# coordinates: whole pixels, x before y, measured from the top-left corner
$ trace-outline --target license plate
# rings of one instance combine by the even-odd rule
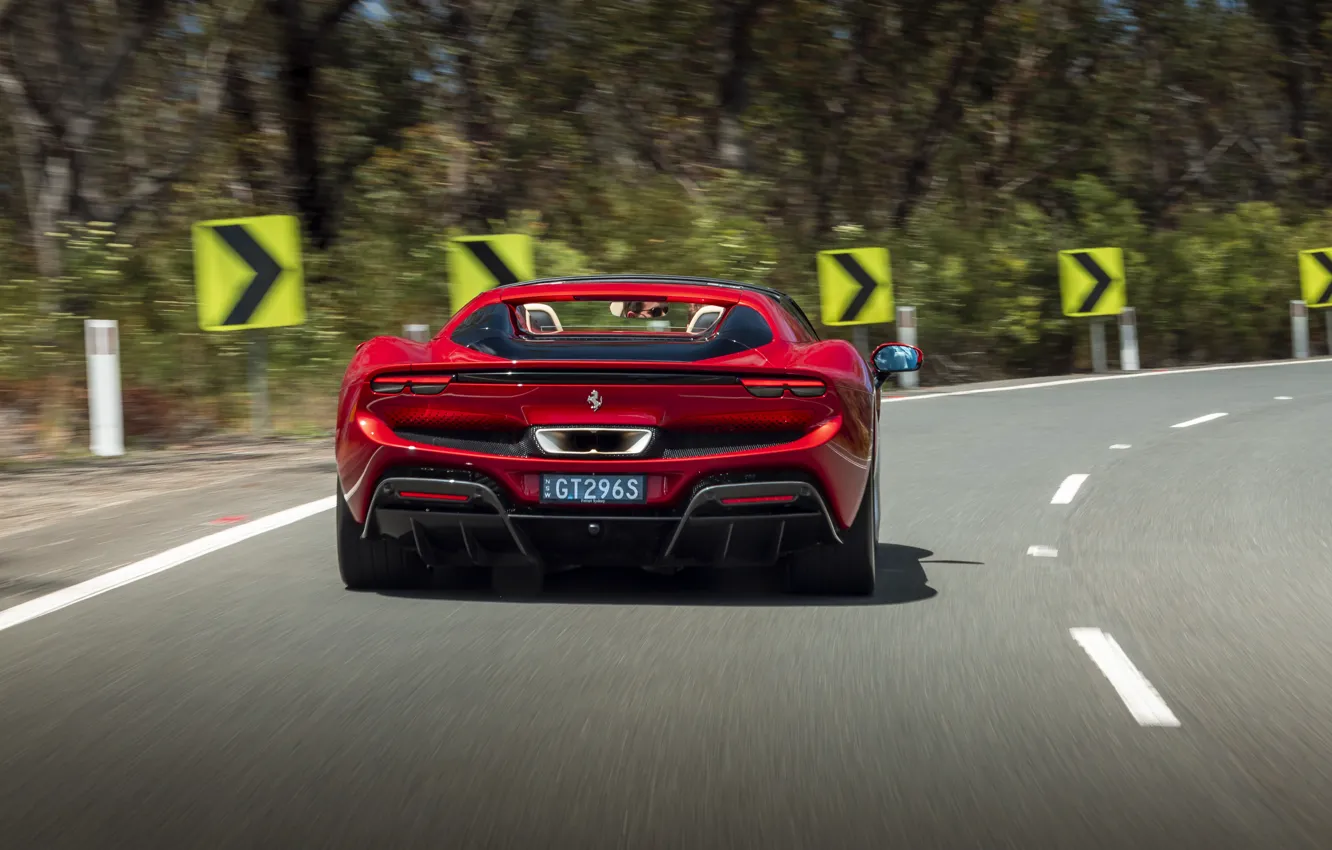
[[[540,500],[544,502],[601,504],[606,503],[643,503],[646,499],[644,475],[576,475],[544,474],[542,478]]]

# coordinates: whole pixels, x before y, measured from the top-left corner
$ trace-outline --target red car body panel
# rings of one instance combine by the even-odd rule
[[[855,520],[870,473],[877,421],[873,373],[862,354],[842,340],[821,340],[768,290],[692,279],[634,278],[532,282],[493,289],[468,303],[427,343],[380,335],[359,345],[348,366],[341,387],[335,436],[338,478],[351,514],[359,524],[365,522],[373,489],[388,470],[404,467],[468,468],[499,482],[514,505],[538,505],[540,473],[641,473],[647,476],[647,506],[598,505],[602,513],[679,505],[695,482],[705,476],[754,470],[800,470],[816,480],[836,524],[845,529]],[[476,350],[452,340],[459,327],[486,307],[534,302],[553,304],[583,298],[700,301],[749,308],[761,315],[771,329],[771,341],[751,349],[704,359],[562,359],[544,354],[538,359],[518,360]],[[413,436],[419,431],[480,433],[545,425],[643,425],[680,433],[727,431],[800,433],[796,438],[773,444],[678,457],[616,458],[521,456],[440,445]],[[455,376],[437,395],[377,394],[371,388],[372,378],[395,375],[475,376],[482,373],[501,376],[494,382],[469,383]],[[710,376],[735,376],[770,381],[780,378],[824,383],[827,391],[817,396],[758,397],[738,383],[699,383]],[[570,378],[540,383],[503,380],[503,373],[528,374],[555,371]],[[621,383],[604,375],[621,371],[661,374],[663,382]],[[605,399],[595,410],[587,400],[591,386]],[[586,382],[573,373],[597,373]]]

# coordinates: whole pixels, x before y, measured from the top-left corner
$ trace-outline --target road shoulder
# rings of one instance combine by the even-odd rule
[[[104,461],[19,468],[0,474],[0,609],[76,583],[223,528],[331,494],[335,461],[328,440],[271,443],[229,448],[147,453]]]

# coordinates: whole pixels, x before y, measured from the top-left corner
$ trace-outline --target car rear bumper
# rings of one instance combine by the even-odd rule
[[[601,461],[567,460],[551,457],[511,457],[436,447],[406,441],[373,415],[361,413],[341,428],[336,447],[339,476],[349,509],[358,523],[367,523],[371,500],[386,477],[420,470],[432,477],[442,470],[465,472],[464,480],[480,478],[488,481],[487,487],[511,509],[524,513],[553,513],[540,503],[541,474],[643,474],[646,487],[646,505],[604,505],[600,510],[608,519],[650,515],[681,515],[701,482],[771,479],[776,474],[791,472],[793,479],[813,483],[836,528],[847,528],[855,518],[869,473],[869,440],[852,437],[860,429],[846,429],[840,416],[818,426],[796,442],[742,452],[687,458]]]
[[[774,476],[769,480],[699,484],[681,511],[597,511],[596,506],[523,508],[511,504],[491,481],[466,470],[389,475],[381,480],[372,494],[363,531],[365,537],[388,536],[416,549],[428,565],[465,564],[484,568],[522,563],[549,571],[578,566],[622,566],[628,563],[663,573],[690,566],[724,567],[771,566],[788,553],[822,543],[840,541],[839,531],[818,488],[811,481]]]

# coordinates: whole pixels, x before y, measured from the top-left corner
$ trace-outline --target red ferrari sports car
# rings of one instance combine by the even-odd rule
[[[781,568],[791,592],[863,596],[874,591],[878,506],[875,465],[879,386],[889,373],[919,369],[924,355],[914,346],[891,343],[876,348],[870,363],[845,340],[822,340],[799,306],[783,292],[748,284],[703,278],[618,276],[538,280],[497,287],[468,302],[428,343],[381,335],[360,344],[345,373],[338,406],[336,536],[340,574],[347,588],[399,587],[459,579],[469,570],[488,570],[498,592],[535,592],[550,572],[585,566],[629,565],[653,571],[735,566]]]

